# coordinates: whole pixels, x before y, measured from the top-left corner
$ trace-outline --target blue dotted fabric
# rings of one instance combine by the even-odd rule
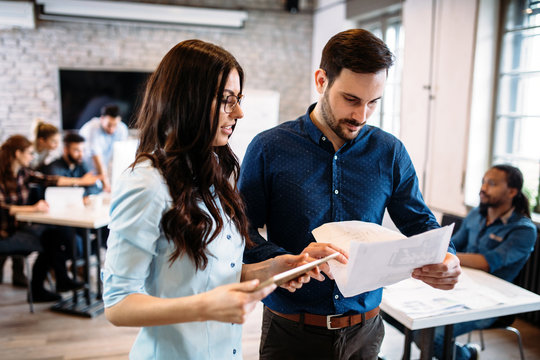
[[[248,264],[286,253],[298,254],[311,242],[315,241],[310,231],[325,223],[340,221],[357,220],[381,224],[386,207],[397,227],[408,237],[438,227],[437,221],[422,199],[415,171],[409,156],[401,142],[393,136],[375,127],[365,125],[356,138],[346,143],[336,153],[330,142],[312,122],[309,116],[315,105],[311,105],[305,115],[257,135],[249,146],[243,160],[239,184],[240,190],[246,202],[248,216],[252,226],[251,237],[257,246],[244,252],[244,261]],[[293,294],[279,288],[264,300],[265,304],[274,310],[286,313],[307,312],[317,314],[327,314],[368,311],[378,306],[381,300],[382,293],[380,289],[349,298],[343,298],[334,281],[328,280],[322,282],[312,281]],[[256,230],[266,225],[268,241],[261,237]]]

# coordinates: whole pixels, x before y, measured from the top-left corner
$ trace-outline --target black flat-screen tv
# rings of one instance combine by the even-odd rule
[[[62,130],[69,130],[80,129],[83,124],[94,117],[99,117],[101,108],[105,105],[112,104],[118,105],[122,119],[128,126],[132,125],[134,113],[139,102],[142,98],[146,81],[151,72],[137,71],[82,70],[78,69],[59,69],[60,93]]]

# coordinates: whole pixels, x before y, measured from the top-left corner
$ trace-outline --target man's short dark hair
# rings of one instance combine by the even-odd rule
[[[68,133],[64,136],[63,141],[66,147],[73,143],[80,143],[85,142],[85,138],[79,134],[74,132],[69,132],[71,133]]]
[[[338,33],[333,36],[327,43],[323,50],[321,59],[320,68],[324,70],[328,79],[328,85],[331,86],[336,78],[339,76],[343,68],[350,70],[357,73],[376,73],[382,70],[388,70],[393,64],[394,60],[394,56],[383,41],[368,31],[363,29],[352,29]]]
[[[115,117],[119,116],[119,110],[118,106],[113,104],[108,104],[110,105],[106,105],[101,108],[101,116],[110,116],[114,118],[117,118]]]

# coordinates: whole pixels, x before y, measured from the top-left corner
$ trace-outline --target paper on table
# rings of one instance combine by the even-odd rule
[[[438,315],[448,314],[466,309],[482,309],[510,302],[512,298],[471,279],[466,273],[462,273],[459,280],[454,289],[450,290],[441,290],[433,288],[421,281],[410,278],[389,286],[384,289],[384,299],[388,305],[400,309],[412,318],[423,318]]]
[[[408,238],[402,234],[373,223],[358,221],[345,221],[325,224],[313,230],[312,232],[317,242],[332,243],[347,251],[349,255],[349,261],[346,265],[336,262],[330,263],[330,268],[340,291],[344,296],[348,297],[389,285],[410,277],[413,269],[429,264],[441,263],[445,257],[453,228],[453,224],[417,235]]]

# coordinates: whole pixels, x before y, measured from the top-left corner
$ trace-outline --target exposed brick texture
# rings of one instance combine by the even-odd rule
[[[151,26],[138,23],[109,22],[105,23],[83,23],[38,21],[36,29],[18,29],[0,30],[0,142],[15,133],[30,135],[30,127],[36,117],[43,118],[60,127],[60,106],[58,68],[122,69],[153,70],[165,53],[178,42],[190,38],[197,38],[219,44],[235,55],[246,71],[246,86],[250,88],[274,90],[280,92],[280,122],[292,119],[303,113],[310,100],[312,31],[313,21],[310,1],[300,2],[309,10],[298,14],[290,14],[283,10],[283,2],[270,0],[232,1],[155,1],[159,3],[216,6],[223,3],[230,9],[243,7],[248,10],[248,19],[243,29],[227,29],[181,26]]]

